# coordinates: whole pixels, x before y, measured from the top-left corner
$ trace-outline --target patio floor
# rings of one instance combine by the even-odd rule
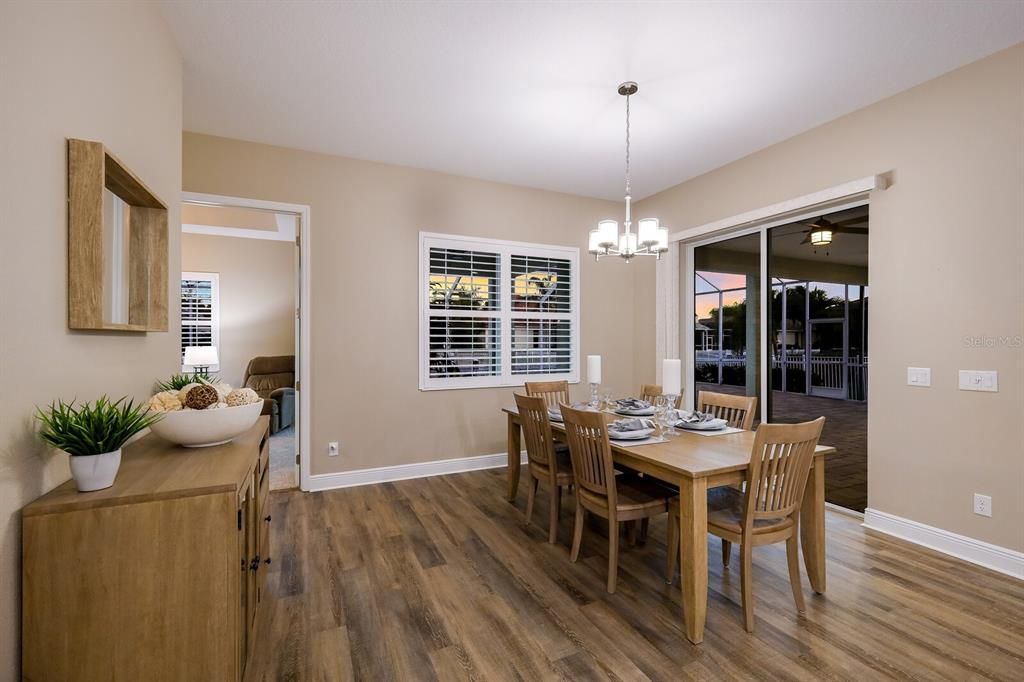
[[[773,391],[773,411],[772,422],[789,423],[808,421],[823,415],[826,419],[821,442],[836,447],[837,453],[827,458],[826,468],[826,500],[831,503],[860,512],[864,512],[867,502],[867,403],[809,396],[802,394]],[[696,389],[723,393],[744,394],[743,387],[698,383]]]

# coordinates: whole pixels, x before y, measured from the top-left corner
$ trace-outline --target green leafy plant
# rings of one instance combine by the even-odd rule
[[[45,410],[37,408],[37,418],[42,424],[40,435],[45,442],[74,456],[85,456],[101,454],[117,450],[130,438],[162,418],[162,413],[148,413],[146,405],[137,405],[125,396],[115,401],[104,396],[93,402],[87,402],[77,407],[74,400],[69,403],[59,400]]]
[[[161,391],[180,390],[187,385],[197,383],[206,383],[211,384],[219,382],[219,379],[211,376],[204,372],[199,373],[179,374],[175,374],[165,381],[156,381],[156,387],[157,391]]]

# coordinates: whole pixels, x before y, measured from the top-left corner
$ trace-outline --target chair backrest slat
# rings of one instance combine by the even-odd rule
[[[551,428],[546,405],[542,398],[514,394],[515,399],[522,427],[530,468],[539,474],[549,477],[555,475],[557,467],[553,467],[554,457],[554,452]]]
[[[569,444],[575,482],[579,489],[595,497],[604,498],[608,507],[614,509],[617,504],[613,462],[604,413],[573,409],[563,403],[561,409]]]
[[[698,404],[697,409],[702,412],[708,412],[718,418],[725,419],[731,427],[751,430],[756,413],[757,396],[737,396],[700,390],[698,394]]]
[[[663,396],[663,390],[662,385],[656,384],[642,384],[640,391],[640,399],[648,401],[653,403],[657,397]],[[680,394],[676,398],[674,407],[678,409],[681,407],[682,397]]]
[[[534,397],[541,397],[549,408],[556,407],[563,403],[570,404],[569,395],[568,381],[551,381],[547,382],[525,382],[526,395]]]
[[[824,424],[824,416],[813,421],[799,424],[760,424],[757,430],[747,475],[745,509],[745,528],[750,528],[755,519],[784,517],[796,512],[801,504],[814,453]]]

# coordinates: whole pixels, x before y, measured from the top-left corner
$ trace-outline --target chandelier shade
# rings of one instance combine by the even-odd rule
[[[616,255],[627,261],[638,255],[659,257],[668,250],[668,229],[660,225],[658,218],[645,218],[638,221],[636,233],[632,231],[631,210],[630,148],[630,97],[638,91],[638,85],[634,82],[628,81],[619,85],[617,92],[626,98],[625,208],[625,219],[623,223],[623,233],[619,233],[617,220],[603,220],[599,222],[597,228],[590,231],[587,250],[598,260],[603,256]]]

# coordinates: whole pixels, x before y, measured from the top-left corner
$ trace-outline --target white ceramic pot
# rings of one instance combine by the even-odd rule
[[[206,447],[225,443],[250,429],[260,416],[263,408],[263,400],[246,405],[207,410],[183,410],[163,413],[163,418],[152,425],[151,430],[157,435],[173,443],[188,447]]]
[[[71,471],[80,492],[96,491],[112,486],[118,472],[121,460],[121,448],[114,451],[95,455],[69,457]]]

